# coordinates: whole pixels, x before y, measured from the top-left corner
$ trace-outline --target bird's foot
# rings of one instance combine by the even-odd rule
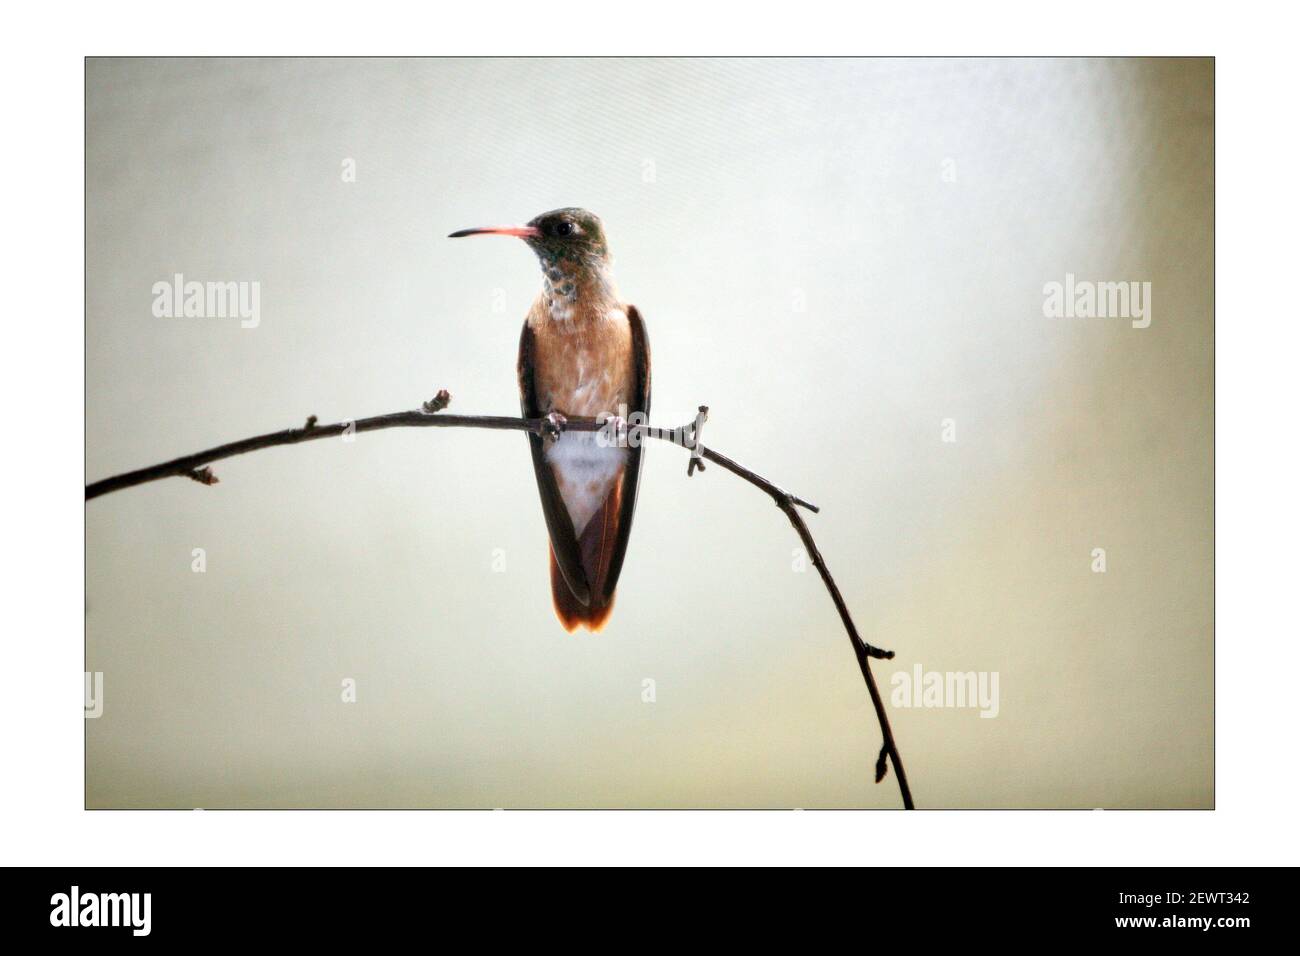
[[[559,412],[551,411],[543,418],[542,427],[544,435],[553,439],[558,439],[563,431],[564,427],[567,423],[567,418]]]
[[[628,422],[622,415],[607,415],[603,421],[602,429],[597,433],[598,444],[607,447],[617,447],[622,448],[628,446]]]

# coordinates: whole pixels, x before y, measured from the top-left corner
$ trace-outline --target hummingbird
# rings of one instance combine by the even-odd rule
[[[622,301],[615,285],[602,220],[587,210],[570,207],[543,213],[522,226],[479,227],[450,233],[450,239],[480,234],[520,237],[537,256],[543,275],[543,290],[528,311],[520,337],[517,371],[523,417],[548,421],[543,434],[528,433],[532,459],[550,544],[550,577],[554,610],[568,633],[580,626],[598,632],[609,618],[629,539],[642,463],[641,441],[609,441],[609,431],[563,431],[567,420],[612,421],[615,433],[623,436],[627,420],[636,412],[646,421],[650,405],[650,358],[646,329],[637,308]]]

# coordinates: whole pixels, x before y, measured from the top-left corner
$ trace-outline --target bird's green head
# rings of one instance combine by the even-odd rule
[[[606,265],[610,258],[601,220],[593,213],[577,207],[566,207],[538,215],[523,226],[480,227],[462,230],[449,234],[452,238],[485,234],[508,235],[522,238],[535,253],[546,271],[558,269],[565,272]]]
[[[595,214],[577,207],[568,207],[541,214],[529,222],[528,226],[537,231],[535,236],[526,237],[526,241],[545,265],[567,262],[582,264],[607,261],[609,254],[602,222]]]

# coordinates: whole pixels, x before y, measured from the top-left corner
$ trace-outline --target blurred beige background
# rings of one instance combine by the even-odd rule
[[[677,425],[708,403],[710,443],[823,507],[809,522],[866,638],[899,654],[875,667],[887,694],[895,671],[997,672],[999,716],[959,708],[890,710],[917,801],[923,807],[1207,807],[1213,804],[1212,616],[1213,64],[1209,60],[89,60],[87,66],[87,477],[91,480],[265,430],[407,409],[446,386],[457,412],[516,414],[516,337],[541,275],[515,240],[446,241],[448,231],[580,204],[604,217],[623,294],[646,314],[654,354],[654,422]],[[523,436],[458,430],[392,430],[219,461],[214,488],[172,479],[89,502],[87,516],[87,670],[105,672],[105,714],[86,723],[88,807],[897,807],[896,783],[870,780],[879,734],[846,639],[814,570],[798,571],[797,538],[769,500],[716,468],[687,481],[682,450],[652,446],[617,608],[605,633],[566,635],[550,610],[544,526]],[[1070,274],[1086,280],[1152,282],[1152,323],[1043,317],[1043,285]],[[261,321],[153,317],[151,287],[178,272],[193,280],[261,282]],[[1107,573],[1093,573],[1093,548],[1106,548]],[[341,702],[342,680],[356,680],[357,702]],[[191,571],[193,549],[205,549],[207,572]]]

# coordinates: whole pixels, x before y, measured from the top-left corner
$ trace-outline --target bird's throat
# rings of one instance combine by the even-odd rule
[[[541,260],[544,279],[543,296],[551,321],[566,325],[603,318],[609,311],[620,306],[612,272],[607,261]]]

